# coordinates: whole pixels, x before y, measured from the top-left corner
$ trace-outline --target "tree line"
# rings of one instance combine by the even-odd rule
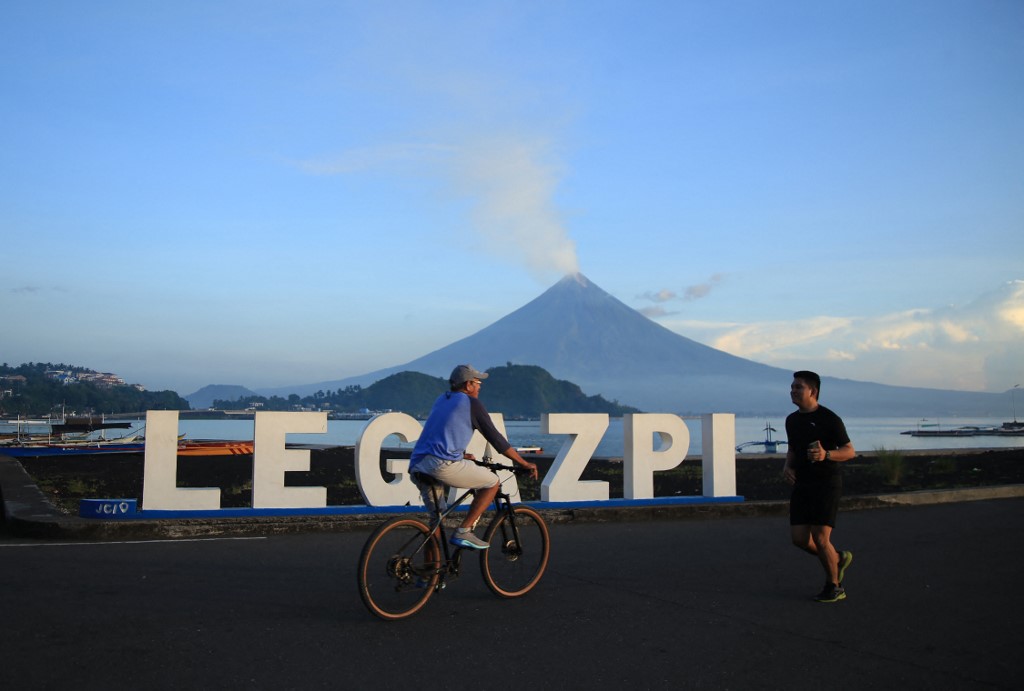
[[[130,385],[105,386],[90,382],[63,383],[47,376],[47,372],[59,370],[72,373],[97,373],[93,370],[81,366],[47,363],[26,363],[15,367],[4,363],[0,368],[0,416],[42,416],[53,413],[80,414],[108,414],[131,413],[149,410],[189,410],[189,403],[173,391],[145,391]]]
[[[101,386],[91,382],[62,383],[45,374],[57,370],[75,373],[96,373],[88,368],[66,364],[30,363],[14,366],[0,365],[0,416],[42,416],[63,411],[67,414],[114,414],[142,412],[148,410],[190,410],[189,403],[173,391],[145,391],[130,385]],[[352,386],[314,393],[308,396],[245,396],[233,401],[215,400],[212,407],[221,410],[256,410],[285,411],[308,409],[354,414],[359,412],[389,410],[403,412],[422,419],[429,413],[435,399],[449,388],[447,379],[408,371],[395,374],[366,387]],[[605,413],[615,417],[641,411],[597,395],[587,396],[577,384],[555,378],[539,366],[509,364],[490,368],[481,396],[489,410],[503,413],[507,419],[535,419],[548,412],[585,413]]]
[[[321,390],[304,397],[294,394],[287,397],[245,396],[233,401],[215,400],[211,407],[222,410],[246,410],[251,409],[283,411],[305,408],[353,414],[363,411],[394,410],[423,419],[429,412],[435,399],[450,388],[446,379],[416,372],[406,371],[389,376],[365,388],[357,385],[326,391]],[[555,378],[541,367],[508,363],[504,366],[490,368],[481,395],[488,409],[502,413],[507,418],[535,419],[548,412],[585,413],[606,413],[614,417],[641,411],[597,395],[587,396],[577,384]]]

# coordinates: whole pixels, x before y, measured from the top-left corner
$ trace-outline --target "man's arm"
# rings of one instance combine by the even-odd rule
[[[508,441],[495,427],[484,405],[477,398],[471,398],[470,401],[472,424],[473,428],[479,431],[485,439],[494,449],[498,453],[504,455],[506,451],[511,445]]]
[[[474,398],[471,402],[471,411],[474,428],[478,430],[497,452],[515,462],[529,469],[531,477],[536,480],[538,476],[537,465],[524,460],[499,431],[495,427],[483,404]]]
[[[808,459],[812,462],[832,461],[837,462],[844,462],[853,459],[856,453],[851,441],[835,450],[826,450],[820,444],[816,447],[812,448],[808,450]],[[789,462],[787,453],[787,466]]]
[[[790,485],[795,484],[795,472],[793,468],[793,464],[795,460],[795,455],[792,449],[787,450],[786,459],[783,471],[783,476]]]
[[[828,460],[838,462],[843,462],[851,460],[856,456],[856,452],[851,442],[848,442],[840,448],[828,452]]]
[[[509,446],[503,454],[505,456],[517,463],[527,468],[530,472],[531,478],[535,480],[538,479],[538,469],[536,465],[523,459],[514,447]]]

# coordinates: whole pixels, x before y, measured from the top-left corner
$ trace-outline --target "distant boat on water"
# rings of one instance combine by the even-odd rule
[[[139,452],[144,449],[144,438],[141,430],[119,437],[108,439],[105,435],[107,429],[131,429],[132,423],[123,421],[111,422],[102,417],[88,416],[62,416],[35,420],[18,418],[4,422],[15,427],[15,431],[4,435],[0,440],[0,455],[22,457],[78,455],[102,453],[120,453]],[[45,431],[35,431],[41,428]]]
[[[737,452],[749,447],[762,446],[764,453],[778,453],[778,446],[788,444],[786,440],[774,440],[771,434],[778,431],[769,424],[766,420],[764,429],[766,438],[762,441],[753,441],[742,443],[735,448]]]
[[[1001,427],[987,426],[975,426],[971,425],[945,429],[918,429],[901,432],[901,434],[916,437],[965,437],[994,436],[999,437],[1024,436],[1024,423],[1015,422],[1005,422]]]
[[[62,456],[131,453],[143,453],[145,448],[145,441],[102,440],[87,442],[57,442],[17,443],[0,445],[0,454],[16,458],[23,457]]]
[[[16,419],[5,422],[16,427],[15,431],[0,437],[0,455],[19,458],[95,455],[100,454],[145,453],[144,428],[115,438],[107,438],[105,434],[107,429],[131,429],[132,422],[110,422],[102,418],[92,417],[63,417],[31,420]],[[178,439],[177,456],[217,456],[254,454],[254,441],[214,440],[185,440],[183,433]]]
[[[141,433],[116,439],[107,440],[19,442],[0,444],[0,454],[16,458],[23,457],[68,456],[127,453],[145,453],[145,441]],[[208,440],[185,441],[183,437],[179,439],[177,456],[207,456],[250,455],[254,453],[254,441]]]

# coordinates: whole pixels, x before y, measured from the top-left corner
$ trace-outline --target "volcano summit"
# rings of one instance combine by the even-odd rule
[[[540,366],[557,378],[577,383],[589,395],[597,394],[647,411],[687,414],[730,412],[740,415],[785,414],[792,410],[788,394],[792,371],[746,360],[693,341],[659,325],[605,292],[580,273],[566,276],[534,300],[474,334],[404,364],[345,379],[260,392],[267,395],[305,394],[357,384],[365,386],[400,371],[416,371],[445,378],[455,364],[468,362],[481,369],[508,363]],[[1005,406],[1001,395],[892,386],[823,377],[823,402],[848,416],[1001,415]]]

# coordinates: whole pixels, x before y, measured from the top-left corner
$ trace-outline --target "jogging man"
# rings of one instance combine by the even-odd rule
[[[792,402],[798,409],[786,418],[788,450],[783,475],[793,487],[790,508],[791,537],[794,545],[819,559],[826,578],[824,588],[814,599],[820,602],[835,602],[847,598],[842,583],[846,571],[853,559],[852,551],[836,551],[831,541],[831,534],[835,524],[842,487],[841,463],[852,459],[856,454],[841,417],[818,403],[821,384],[819,375],[809,371],[797,371],[794,375],[790,393]]]
[[[478,371],[470,365],[458,365],[452,372],[449,380],[450,390],[437,398],[410,457],[409,471],[427,474],[449,486],[475,490],[475,495],[462,526],[457,529],[450,541],[455,546],[480,550],[488,548],[488,544],[473,533],[471,529],[496,496],[499,486],[498,479],[493,472],[475,463],[473,455],[464,452],[477,429],[496,451],[530,470],[531,478],[538,479],[537,465],[524,460],[494,426],[484,406],[478,399],[482,382],[489,375]]]

